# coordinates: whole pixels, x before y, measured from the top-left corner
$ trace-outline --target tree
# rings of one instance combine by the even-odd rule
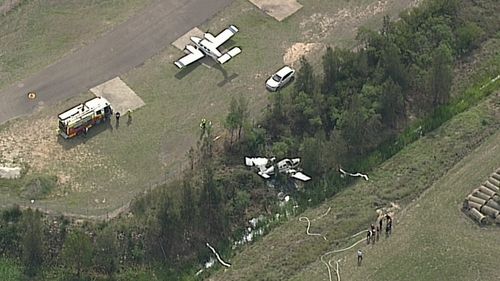
[[[230,132],[230,146],[232,147],[234,132],[238,127],[238,111],[237,113],[238,107],[238,103],[235,97],[233,96],[230,103],[230,107],[228,115],[227,114],[225,122],[225,126]]]
[[[339,63],[338,58],[331,47],[329,45],[326,49],[325,55],[323,57],[323,72],[324,74],[323,79],[322,92],[325,94],[329,94],[333,92],[335,88],[335,84],[337,83],[339,76]]]
[[[172,259],[177,256],[175,251],[176,247],[181,241],[181,232],[178,228],[180,221],[179,216],[175,209],[175,208],[171,199],[168,195],[163,195],[160,206],[157,216],[157,223],[159,227],[158,240],[157,244],[160,248],[163,256],[166,262],[170,262],[172,264]]]
[[[201,222],[199,226],[202,227],[201,232],[205,234],[207,240],[214,241],[218,241],[220,238],[225,236],[226,228],[226,219],[223,199],[220,191],[214,178],[213,168],[209,166],[204,169],[202,187],[200,197],[198,202],[199,210],[199,215]]]
[[[248,100],[242,95],[241,95],[238,100],[237,113],[238,119],[237,117],[238,125],[238,140],[240,140],[241,136],[242,129],[247,121],[249,114],[248,104]]]
[[[38,271],[42,265],[44,253],[43,247],[42,236],[41,214],[37,211],[33,212],[30,208],[25,212],[23,224],[24,228],[24,234],[22,238],[22,245],[23,251],[22,259],[26,270],[26,274],[31,277],[35,276]]]
[[[103,230],[97,237],[96,242],[96,246],[94,258],[94,263],[97,271],[101,272],[111,277],[118,269],[118,263],[117,258],[118,254],[116,237],[113,231],[108,227]]]
[[[345,141],[348,145],[351,153],[358,154],[362,154],[379,144],[381,128],[380,115],[375,112],[373,108],[367,108],[363,102],[362,97],[356,94],[352,99],[352,100],[348,109],[342,113],[339,121],[339,125],[341,132],[341,134]]]
[[[300,67],[297,73],[296,77],[296,81],[294,85],[295,87],[295,92],[303,92],[307,94],[311,94],[314,92],[315,86],[315,81],[313,69],[311,65],[309,63],[303,55],[300,59]]]
[[[401,87],[395,83],[389,78],[382,86],[382,91],[380,95],[379,110],[382,118],[382,122],[387,126],[394,129],[398,128],[399,121],[404,118],[405,114],[404,99]]]
[[[432,56],[432,63],[431,68],[429,74],[429,85],[430,93],[432,97],[432,103],[434,107],[447,103],[449,99],[452,82],[453,78],[452,65],[453,60],[450,48],[445,44],[441,44],[438,48],[433,51]]]
[[[84,233],[80,230],[76,230],[67,237],[64,243],[62,254],[63,259],[67,267],[71,268],[72,270],[76,272],[77,277],[80,278],[82,273],[86,272],[90,268],[92,264],[93,250],[93,246],[89,237]]]
[[[180,223],[182,224],[183,234],[183,241],[190,249],[195,241],[193,241],[195,233],[194,234],[195,229],[194,227],[198,220],[196,213],[197,208],[196,203],[195,192],[189,180],[185,180],[183,185],[182,194],[182,203],[180,209]]]
[[[466,22],[463,26],[459,27],[456,31],[456,48],[459,54],[463,55],[464,54],[468,54],[472,50],[478,47],[482,37],[484,35],[484,31],[476,23],[470,22]]]
[[[232,147],[234,132],[236,129],[238,132],[238,140],[240,140],[242,130],[245,124],[249,114],[248,109],[248,102],[244,96],[240,96],[237,100],[233,95],[230,104],[229,112],[226,118],[225,126],[229,130],[231,135],[230,144]]]

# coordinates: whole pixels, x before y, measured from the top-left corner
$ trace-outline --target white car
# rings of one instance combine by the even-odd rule
[[[271,91],[276,91],[280,88],[287,84],[289,82],[290,82],[294,75],[295,74],[295,70],[287,66],[284,66],[284,67],[280,69],[274,74],[266,81],[266,88]]]

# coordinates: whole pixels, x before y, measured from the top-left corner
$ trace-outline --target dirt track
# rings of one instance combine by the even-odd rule
[[[0,125],[12,118],[31,113],[42,107],[53,104],[86,91],[90,88],[117,76],[125,73],[131,69],[140,65],[147,59],[159,52],[180,36],[192,28],[203,23],[234,0],[161,0],[153,3],[138,14],[104,35],[93,43],[73,53],[68,54],[60,60],[32,76],[0,90]],[[33,101],[28,100],[26,94],[31,91],[37,91],[37,98]]]

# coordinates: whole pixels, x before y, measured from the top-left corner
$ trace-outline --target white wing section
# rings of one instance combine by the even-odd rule
[[[191,45],[186,45],[186,49],[190,52],[188,54],[173,63],[180,69],[204,57],[204,54],[199,50],[193,46]]]
[[[263,166],[267,165],[269,159],[260,157],[256,158],[245,157],[245,165],[250,166]]]
[[[209,39],[205,34],[205,38],[206,38],[213,43],[216,48],[220,46],[226,42],[228,40],[235,34],[238,32],[238,28],[236,26],[232,25],[229,26],[229,27],[220,33],[214,38],[213,37]]]
[[[296,179],[298,179],[302,181],[308,181],[312,179],[308,176],[300,172],[297,172],[290,176]]]
[[[258,174],[262,177],[266,179],[269,179],[270,177],[271,176],[267,174],[262,172],[258,172]]]
[[[223,64],[230,60],[232,58],[241,53],[241,49],[237,47],[232,48],[232,49],[225,53],[216,60],[221,64]]]

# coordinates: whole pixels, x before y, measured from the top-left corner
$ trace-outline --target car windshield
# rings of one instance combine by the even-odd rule
[[[274,74],[272,78],[274,81],[279,82],[281,81],[281,77],[277,74]]]

